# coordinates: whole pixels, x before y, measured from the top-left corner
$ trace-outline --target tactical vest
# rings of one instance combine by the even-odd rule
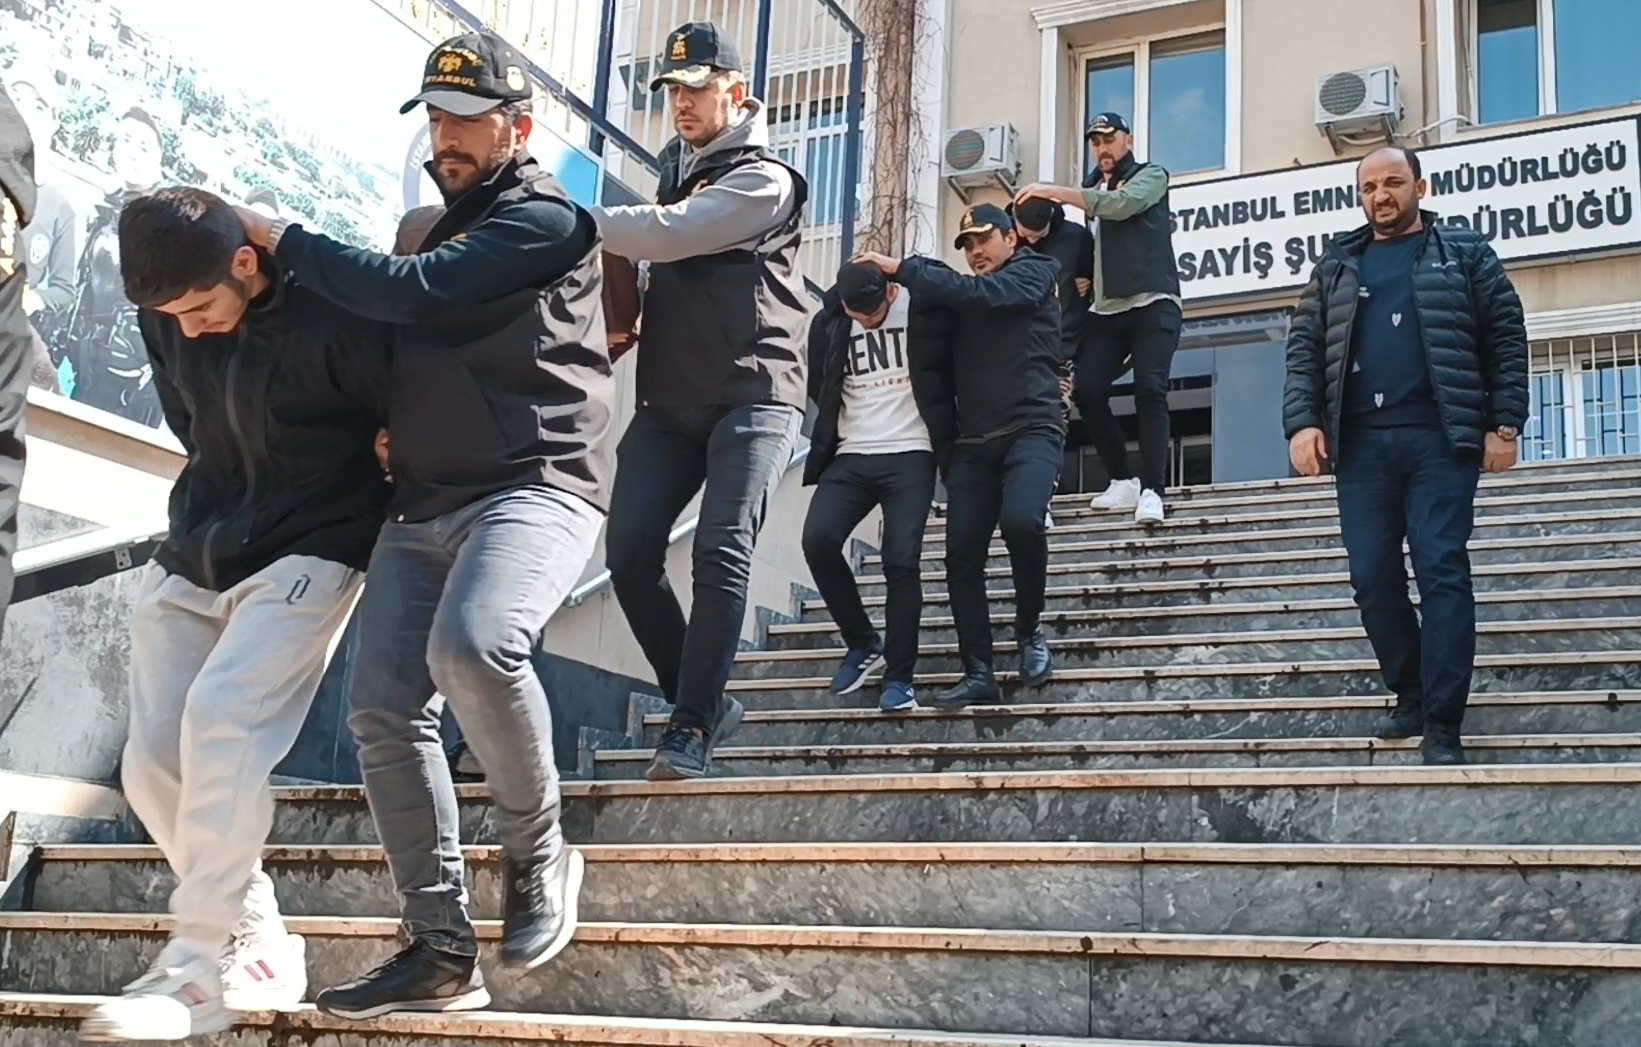
[[[1145,211],[1128,219],[1099,221],[1096,236],[1104,294],[1107,298],[1127,298],[1143,294],[1168,294],[1178,297],[1181,291],[1176,258],[1172,242],[1172,217],[1168,190],[1160,200]],[[1136,162],[1131,153],[1114,173],[1113,184],[1127,180],[1150,165]],[[1103,181],[1097,170],[1084,185],[1097,187]]]

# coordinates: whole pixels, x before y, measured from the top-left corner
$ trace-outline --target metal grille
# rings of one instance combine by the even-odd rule
[[[652,154],[659,153],[674,134],[664,92],[651,93],[647,88],[669,31],[688,20],[712,20],[734,37],[749,65],[753,92],[765,102],[773,151],[804,175],[811,189],[804,233],[803,264],[809,278],[825,285],[850,247],[858,203],[856,185],[865,163],[861,153],[863,39],[851,20],[856,0],[616,0],[607,106],[609,120]],[[611,173],[645,197],[655,192],[654,174],[612,152],[606,157]]]
[[[1530,371],[1530,418],[1523,434],[1522,455],[1525,461],[1641,454],[1641,331],[1615,334],[1531,342]]]

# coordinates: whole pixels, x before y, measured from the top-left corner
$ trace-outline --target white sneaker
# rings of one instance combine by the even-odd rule
[[[226,1031],[232,1022],[224,1001],[218,961],[173,940],[161,952],[147,972],[124,988],[121,996],[101,1004],[81,1023],[80,1038],[88,1042],[157,1041],[181,1041],[193,1036]]]
[[[276,937],[239,937],[221,959],[221,976],[225,1006],[232,1011],[280,1011],[296,1009],[306,994],[308,985],[305,964],[305,940],[297,934],[281,934]]]
[[[1054,526],[1054,519],[1052,513],[1052,509],[1045,514],[1045,530],[1052,530]]]
[[[1159,492],[1147,489],[1140,495],[1134,517],[1135,521],[1139,523],[1161,523],[1164,518],[1164,505]]]
[[[1095,510],[1109,510],[1134,508],[1139,502],[1141,494],[1139,479],[1112,480],[1105,491],[1093,498],[1090,506]]]

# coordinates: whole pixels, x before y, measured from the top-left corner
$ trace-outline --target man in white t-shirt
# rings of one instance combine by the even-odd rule
[[[812,324],[809,337],[809,388],[818,409],[804,483],[817,485],[804,526],[803,547],[812,574],[849,650],[831,685],[839,695],[858,690],[876,669],[884,670],[879,708],[888,713],[917,708],[913,684],[922,601],[921,548],[938,470],[943,474],[957,430],[949,352],[952,315],[944,309],[918,307],[905,289],[889,282],[875,266],[845,263]],[[852,533],[873,508],[883,510],[882,560],[887,586],[886,643],[866,614],[844,549]]]

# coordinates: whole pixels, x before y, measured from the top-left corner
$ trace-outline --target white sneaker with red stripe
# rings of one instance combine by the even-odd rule
[[[221,974],[225,1005],[232,1011],[292,1010],[301,1002],[307,991],[307,978],[305,966],[305,941],[301,936],[280,932],[276,935],[250,935],[238,937],[222,959]]]
[[[98,1006],[81,1024],[81,1039],[88,1042],[159,1041],[180,1041],[192,1036],[226,1031],[232,1022],[225,1004],[218,961],[174,940],[167,944],[146,973],[125,987],[121,996]]]

